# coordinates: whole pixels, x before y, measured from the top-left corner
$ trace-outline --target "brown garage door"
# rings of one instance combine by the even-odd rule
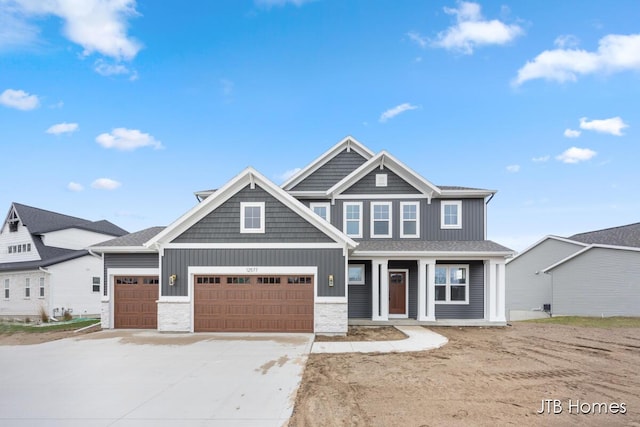
[[[303,275],[272,275],[250,276],[202,275],[194,277],[194,331],[202,332],[313,332],[314,289],[313,276]]]
[[[115,328],[157,329],[157,302],[159,294],[158,283],[159,283],[158,276],[116,276],[114,286],[114,318]]]

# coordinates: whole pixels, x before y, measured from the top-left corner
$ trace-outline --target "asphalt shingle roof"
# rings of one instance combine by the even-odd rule
[[[93,245],[93,247],[129,247],[127,246],[135,247],[139,247],[166,228],[162,226],[155,226],[122,236]]]
[[[419,252],[514,252],[514,251],[490,240],[474,241],[427,241],[417,240],[395,241],[382,241],[384,240],[374,241],[370,240],[368,241],[361,241],[355,251],[355,253],[369,251],[392,252],[402,252],[406,251]]]
[[[31,234],[40,234],[70,228],[77,228],[115,236],[121,236],[127,233],[127,231],[106,220],[102,220],[93,222],[88,220],[29,206],[17,203],[13,203],[23,225],[26,226]]]
[[[634,247],[640,247],[640,222],[632,224],[593,231],[576,234],[568,238],[582,243],[591,244],[597,244]]]

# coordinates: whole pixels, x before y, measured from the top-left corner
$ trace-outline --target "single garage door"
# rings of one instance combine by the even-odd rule
[[[199,275],[194,277],[194,331],[202,332],[313,332],[314,291],[313,276],[305,275],[242,275]]]
[[[157,302],[159,294],[158,276],[116,276],[114,286],[114,320],[115,328],[157,329]]]

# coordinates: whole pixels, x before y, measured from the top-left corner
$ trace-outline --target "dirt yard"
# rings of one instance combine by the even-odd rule
[[[546,324],[517,323],[510,328],[429,328],[449,338],[449,343],[440,349],[423,352],[388,354],[310,354],[289,426],[346,426],[547,425],[640,426],[640,328],[588,328]]]

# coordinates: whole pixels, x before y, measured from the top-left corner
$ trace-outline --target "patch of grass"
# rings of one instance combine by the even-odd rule
[[[39,333],[57,331],[69,331],[83,328],[84,327],[100,323],[100,319],[87,319],[78,321],[58,324],[52,323],[42,326],[36,326],[32,324],[28,324],[15,322],[0,322],[0,334],[10,334],[19,332],[34,333]]]
[[[593,317],[571,316],[559,316],[542,319],[536,319],[524,321],[531,323],[558,324],[563,325],[584,327],[607,328],[625,327],[628,328],[640,328],[640,317]]]

